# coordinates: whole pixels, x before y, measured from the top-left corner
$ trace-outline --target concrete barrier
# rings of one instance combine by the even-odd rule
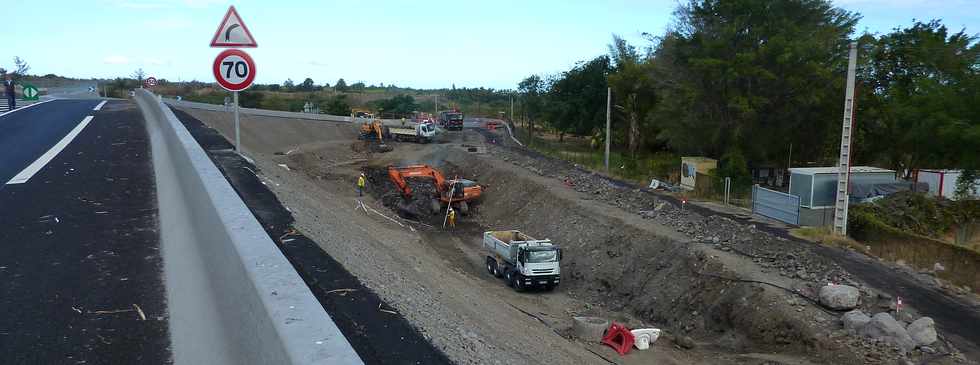
[[[294,112],[260,109],[251,108],[239,108],[240,113],[244,115],[251,115],[275,117],[282,118],[301,119],[348,123],[355,122],[360,123],[369,122],[373,119],[367,118],[353,118],[349,116],[340,116],[324,114],[318,114]],[[227,107],[220,105],[172,99],[173,98],[160,98],[165,103],[177,107],[198,109],[223,112],[233,112],[233,107]],[[400,125],[402,119],[381,119],[384,125]]]
[[[150,92],[138,89],[135,98],[145,117],[151,143],[159,206],[159,216],[173,355],[175,364],[364,364],[297,273],[266,233],[222,174],[171,111]]]

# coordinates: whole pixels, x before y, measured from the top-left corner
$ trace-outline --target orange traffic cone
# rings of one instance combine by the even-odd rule
[[[624,326],[617,323],[613,322],[607,330],[601,342],[611,347],[621,355],[624,355],[630,351],[634,344],[635,338],[633,334]]]

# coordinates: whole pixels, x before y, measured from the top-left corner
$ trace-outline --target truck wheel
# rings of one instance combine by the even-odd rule
[[[516,285],[515,284],[514,275],[512,271],[508,270],[505,274],[505,279],[508,285],[512,287]]]
[[[514,287],[515,291],[519,292],[523,292],[527,289],[523,281],[523,279],[520,274],[515,274],[514,277]]]
[[[437,214],[442,211],[441,210],[441,205],[438,199],[431,199],[430,202],[430,209],[433,215]]]
[[[462,201],[458,203],[458,207],[460,211],[460,213],[464,215],[468,215],[469,213],[469,205],[466,201]]]
[[[491,258],[487,258],[486,263],[488,271],[491,275],[495,277],[500,277],[496,261],[495,260]]]

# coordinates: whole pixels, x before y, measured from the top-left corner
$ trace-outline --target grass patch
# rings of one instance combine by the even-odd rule
[[[646,186],[653,178],[677,184],[679,179],[680,161],[680,155],[668,152],[641,152],[634,158],[624,151],[614,149],[610,151],[609,166],[609,175],[624,180]],[[605,157],[604,148],[593,149],[588,138],[579,136],[567,135],[561,140],[557,134],[536,132],[532,140],[526,128],[516,128],[515,136],[531,148],[545,155],[581,165],[585,168],[596,171],[605,171]]]
[[[808,241],[822,244],[827,246],[851,249],[865,254],[870,256],[871,252],[870,247],[859,242],[849,237],[844,237],[834,234],[830,227],[803,227],[792,229],[788,232],[791,236]]]

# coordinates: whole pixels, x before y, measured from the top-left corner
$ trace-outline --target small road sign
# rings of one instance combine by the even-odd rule
[[[230,91],[240,91],[248,88],[252,83],[255,77],[255,64],[251,57],[242,50],[234,49],[230,49],[221,52],[215,59],[213,65],[213,73],[216,80],[222,87]]]
[[[148,77],[144,82],[145,87],[153,87],[157,85],[157,79],[154,77]]]
[[[214,48],[223,48],[246,47],[253,48],[258,46],[255,40],[237,12],[234,6],[230,6],[212,39],[210,46]]]
[[[25,84],[22,91],[23,95],[23,100],[28,101],[33,101],[38,100],[40,94],[38,89],[34,86],[29,84]]]

